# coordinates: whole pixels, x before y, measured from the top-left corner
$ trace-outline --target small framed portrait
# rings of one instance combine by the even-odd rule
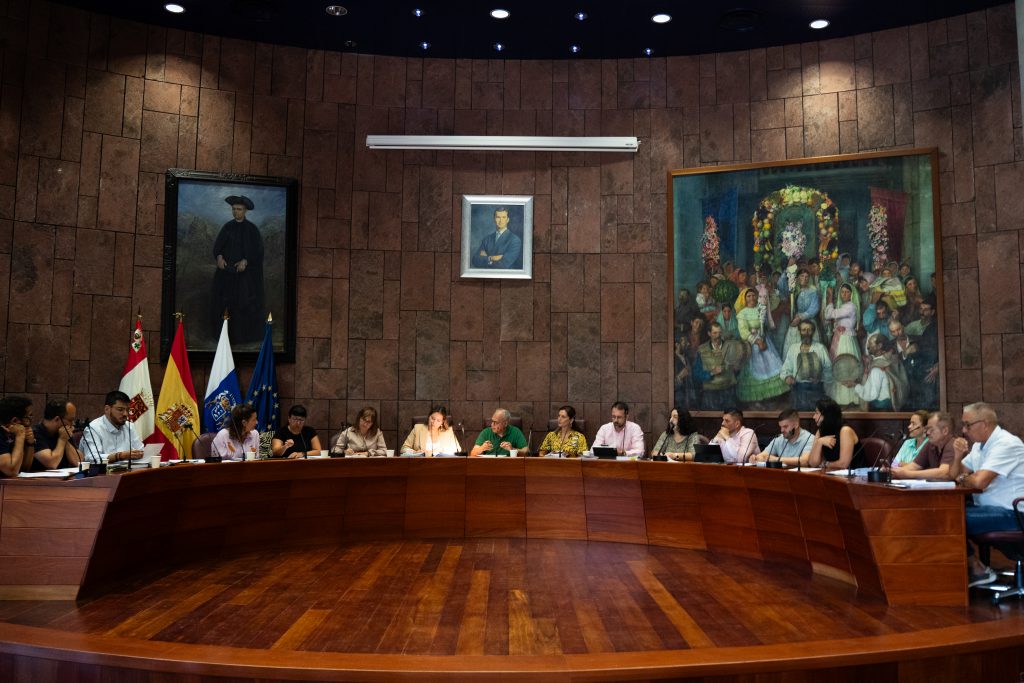
[[[170,169],[165,176],[166,192],[161,340],[162,359],[169,355],[175,329],[174,313],[184,312],[188,351],[195,361],[213,360],[225,314],[229,319],[229,333],[234,359],[254,362],[258,356],[268,315],[272,316],[274,357],[282,363],[295,360],[295,308],[297,183],[295,179]]]
[[[463,195],[462,207],[461,278],[517,279],[532,279],[533,196]]]

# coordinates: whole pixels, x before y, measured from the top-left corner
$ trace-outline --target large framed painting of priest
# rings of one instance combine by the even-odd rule
[[[282,363],[295,360],[295,306],[297,195],[296,179],[203,172],[171,168],[165,178],[166,195],[161,350],[164,358],[169,352],[175,328],[174,313],[184,312],[189,354],[199,360],[212,360],[226,315],[234,359],[255,362],[263,339],[267,318],[273,316],[272,339],[276,359]]]
[[[532,279],[533,198],[529,196],[487,195],[464,195],[462,201],[461,278]]]
[[[942,294],[937,150],[913,150],[670,171],[668,255],[674,405],[700,413],[734,407],[768,416],[788,407],[811,413],[819,399],[830,397],[847,412],[898,416],[922,409],[935,410],[945,407]]]

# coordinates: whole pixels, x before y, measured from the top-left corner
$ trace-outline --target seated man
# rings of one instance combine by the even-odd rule
[[[778,419],[780,434],[773,439],[765,450],[752,459],[761,463],[770,460],[779,460],[784,464],[790,466],[806,465],[808,460],[810,448],[813,442],[813,434],[801,427],[799,413],[792,409],[786,409],[779,414]]]
[[[743,427],[743,414],[739,409],[733,408],[723,412],[722,426],[710,443],[721,446],[722,454],[725,461],[731,463],[744,463],[753,455],[757,454],[758,448],[756,435],[752,429]]]
[[[892,478],[897,479],[931,479],[946,480],[950,479],[949,472],[951,464],[955,458],[954,440],[952,434],[953,424],[952,417],[946,412],[933,412],[928,419],[926,430],[928,441],[912,461],[903,465],[896,464],[892,468]]]
[[[34,445],[34,435],[30,427],[32,419],[32,405],[30,399],[20,396],[8,396],[0,400],[0,476],[17,477],[20,471],[27,469],[33,459]]]
[[[528,444],[526,438],[518,427],[509,424],[511,416],[508,410],[503,408],[497,408],[493,414],[490,422],[491,426],[483,430],[479,435],[469,455],[474,458],[483,455],[509,456],[511,450],[526,449]]]
[[[128,419],[129,397],[123,392],[116,390],[108,393],[105,399],[104,415],[96,418],[86,427],[81,443],[84,458],[89,462],[100,463],[103,456],[107,456],[107,463],[140,459],[143,455],[143,446],[137,431]]]
[[[964,406],[962,416],[962,433],[973,442],[968,453],[968,441],[961,437],[954,439],[954,458],[948,473],[961,485],[982,491],[974,495],[974,504],[966,507],[966,532],[968,536],[993,531],[1014,531],[1019,529],[1012,505],[1013,500],[1024,495],[1024,444],[1018,437],[999,427],[996,412],[987,404],[981,402]],[[996,580],[996,573],[978,560],[970,543],[968,543],[968,587],[991,583]]]
[[[82,461],[82,455],[72,442],[72,429],[76,414],[75,404],[65,400],[51,400],[45,405],[43,420],[33,426],[36,447],[34,461],[31,465],[31,471],[38,471],[68,468],[78,466]]]
[[[615,447],[618,456],[641,457],[645,453],[642,428],[636,423],[628,420],[629,407],[625,402],[617,401],[611,407],[611,422],[605,424],[600,427],[595,437],[594,446]]]

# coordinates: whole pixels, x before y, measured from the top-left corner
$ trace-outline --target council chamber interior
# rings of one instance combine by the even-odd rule
[[[950,413],[960,436],[963,407],[984,401],[1007,433],[1024,434],[1021,386],[1023,151],[1018,5],[980,2],[853,11],[842,2],[829,29],[809,30],[801,3],[762,3],[739,17],[727,7],[633,7],[506,4],[506,21],[471,3],[293,7],[277,3],[204,3],[168,19],[163,4],[9,1],[0,6],[0,295],[2,394],[28,396],[39,419],[48,400],[67,397],[83,419],[96,418],[121,379],[133,327],[140,314],[155,401],[167,368],[177,309],[182,306],[192,385],[201,404],[222,319],[208,299],[213,229],[189,212],[188,180],[288,179],[292,200],[257,194],[251,216],[274,200],[288,210],[266,245],[265,305],[273,307],[279,416],[300,403],[326,451],[367,405],[375,410],[387,449],[398,450],[414,424],[444,404],[466,452],[500,407],[509,410],[534,457],[562,407],[571,404],[589,445],[621,400],[651,454],[674,407],[691,411],[695,430],[711,439],[723,420],[709,361],[698,353],[713,323],[726,332],[763,272],[769,287],[766,341],[781,364],[792,346],[800,278],[784,250],[799,242],[801,268],[815,261],[819,305],[872,294],[915,322],[899,270],[905,261],[938,321],[934,363],[904,377],[889,406],[869,406],[854,385],[866,386],[873,355],[865,333],[843,341],[832,325],[815,339],[857,368],[837,398],[859,438],[899,448],[911,413],[920,408]],[[753,680],[936,680],[937,671],[966,680],[1016,680],[1023,667],[1020,605],[967,587],[964,511],[970,488],[902,490],[858,479],[761,467],[624,460],[389,457],[174,465],[73,481],[0,479],[0,678],[7,680]],[[636,137],[636,151],[373,149],[367,137],[398,136]],[[727,398],[762,443],[779,434],[778,413],[792,406],[792,388],[751,376],[754,344],[746,343]],[[513,277],[473,258],[501,209],[523,245]],[[263,320],[233,341],[242,390],[254,375]],[[861,291],[826,278],[845,254],[874,274]],[[888,258],[875,260],[877,205],[888,210]],[[814,433],[813,402],[799,407],[801,427]],[[992,566],[1013,572],[1016,561],[996,548]],[[217,221],[229,221],[232,209],[217,198]],[[912,172],[893,160],[924,159]],[[899,205],[892,184],[912,199]]]

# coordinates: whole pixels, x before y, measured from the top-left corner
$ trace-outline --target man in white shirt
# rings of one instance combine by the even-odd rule
[[[629,411],[628,405],[620,400],[613,404],[611,411],[611,422],[601,426],[596,435],[594,445],[614,447],[619,456],[640,457],[644,454],[643,432],[639,425],[627,419]]]
[[[719,431],[709,443],[720,445],[724,461],[731,463],[745,463],[750,457],[758,453],[758,445],[756,435],[752,429],[743,427],[743,415],[740,410],[733,408],[723,412],[722,425]]]
[[[80,445],[86,462],[100,463],[103,456],[107,456],[107,463],[113,463],[118,461],[137,460],[143,456],[143,445],[137,431],[128,419],[129,397],[123,392],[115,390],[106,395],[104,409],[104,415],[91,421],[85,430]]]
[[[948,473],[959,485],[982,490],[974,495],[974,505],[966,507],[966,531],[968,536],[993,531],[1015,531],[1019,529],[1013,507],[1013,500],[1024,495],[1024,443],[1017,437],[999,427],[996,412],[987,404],[978,402],[964,407],[962,415],[962,433],[973,442],[968,453],[968,441],[962,437],[954,440],[954,458]],[[968,559],[969,587],[995,582],[996,576],[994,571],[980,562],[974,553],[973,547],[968,542]]]

